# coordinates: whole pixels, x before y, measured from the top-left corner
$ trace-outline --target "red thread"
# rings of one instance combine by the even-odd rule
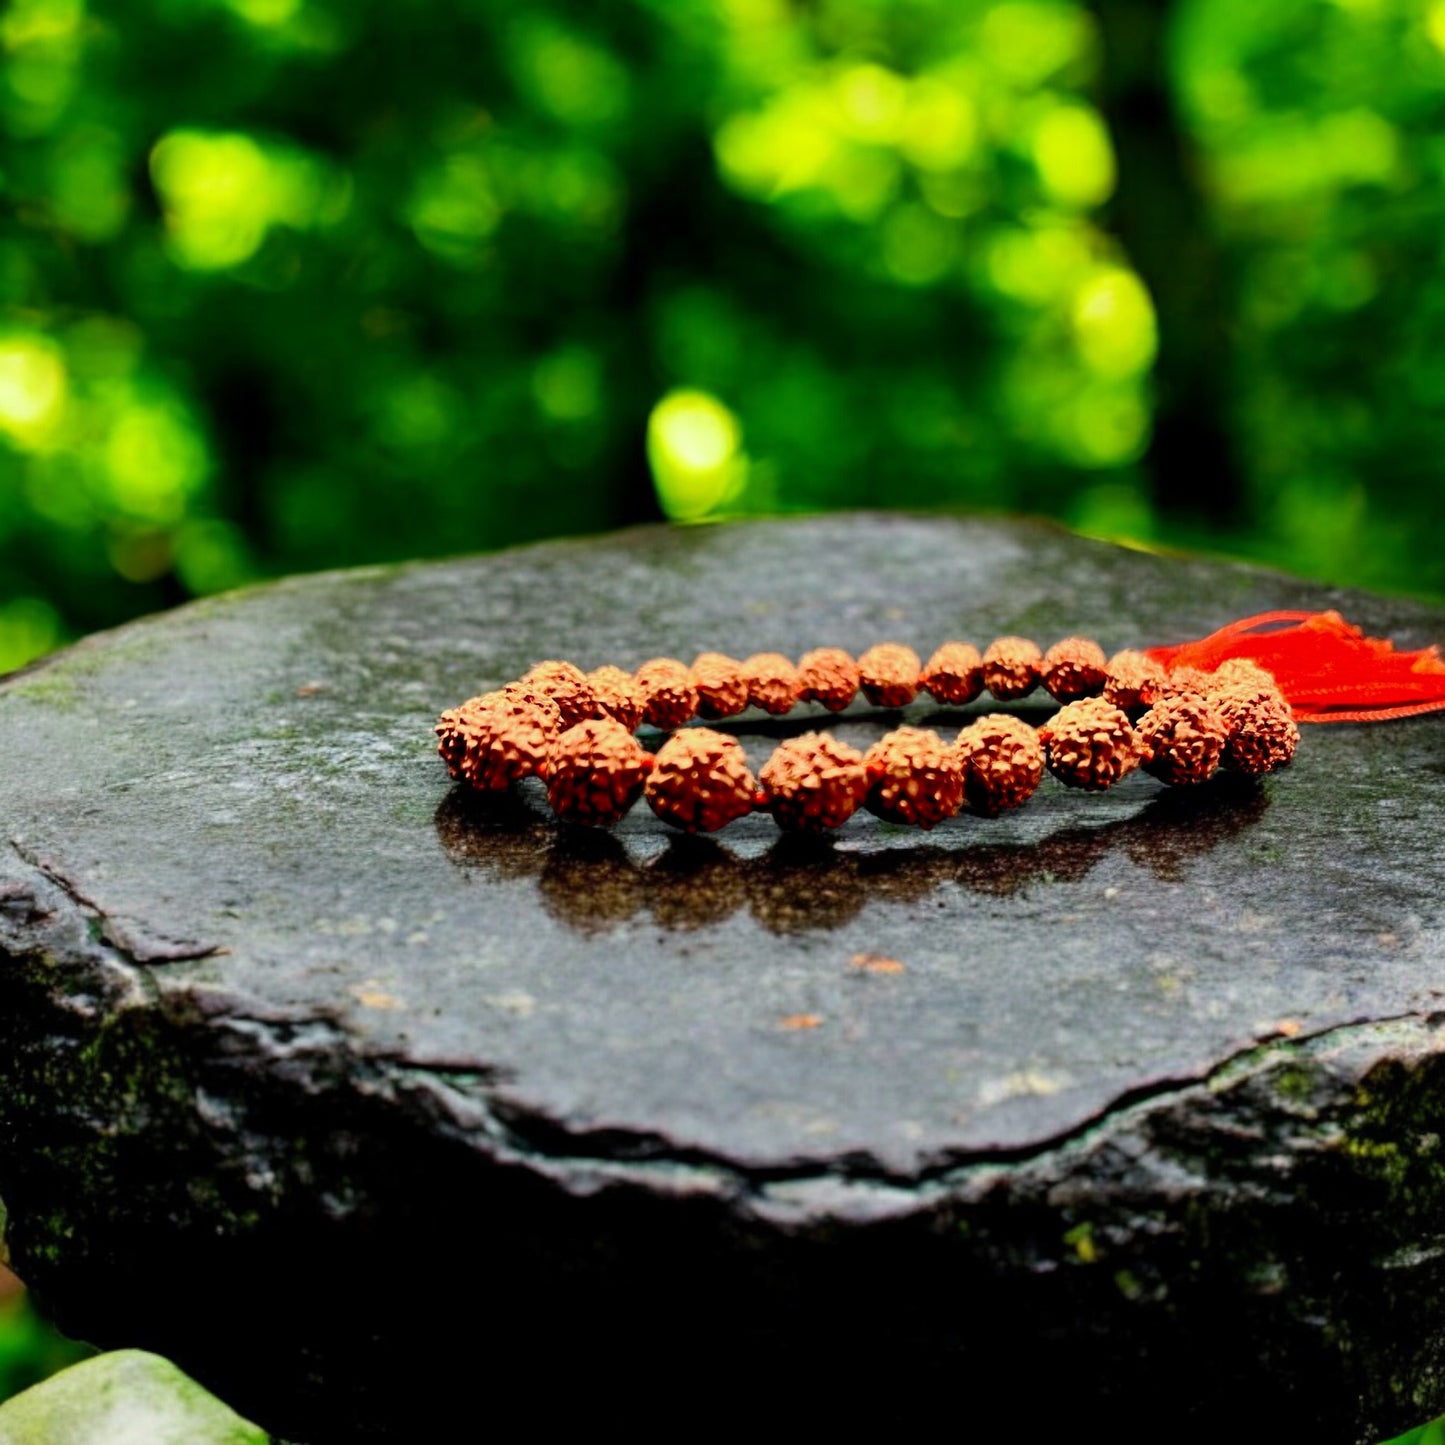
[[[1270,672],[1290,703],[1298,722],[1370,722],[1391,720],[1445,709],[1445,665],[1436,646],[1399,652],[1389,640],[1369,638],[1334,611],[1312,612],[1279,610],[1260,614],[1228,624],[1206,638],[1174,646],[1147,649],[1148,655],[1168,668],[1194,667],[1211,672],[1233,657],[1252,660]]]

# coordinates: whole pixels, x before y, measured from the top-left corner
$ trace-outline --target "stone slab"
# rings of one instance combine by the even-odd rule
[[[93,639],[0,686],[0,933],[7,1081],[0,1177],[16,1259],[82,1334],[161,1349],[271,1428],[321,1440],[346,1396],[384,1439],[406,1417],[374,1365],[382,1337],[356,1328],[356,1274],[373,1246],[392,1251],[384,1295],[428,1312],[462,1278],[491,1301],[472,1346],[515,1372],[568,1341],[569,1359],[680,1347],[794,1369],[801,1358],[836,1359],[851,1301],[865,1310],[875,1347],[911,1360],[922,1402],[960,1377],[989,1381],[1002,1340],[1078,1375],[1080,1402],[1147,1405],[1163,1380],[1182,1418],[1212,1419],[1213,1379],[1275,1383],[1290,1418],[1329,1421],[1322,1439],[1369,1440],[1445,1407],[1435,1347],[1445,1179],[1437,1162],[1445,966],[1441,720],[1309,729],[1294,766],[1276,778],[1173,794],[1141,774],[1102,797],[1046,787],[1018,814],[918,833],[860,816],[828,844],[785,839],[761,816],[706,841],[670,835],[644,807],[606,834],[558,830],[533,784],[499,806],[454,789],[431,748],[435,713],[547,656],[634,666],[651,656],[866,645],[1082,632],[1113,648],[1179,640],[1266,607],[1332,607],[1405,646],[1445,638],[1445,614],[1402,600],[1338,593],[1248,567],[1122,550],[1030,523],[875,515],[631,533],[448,563],[305,577],[196,605]],[[200,1283],[262,1278],[299,1313],[269,1353],[203,1299]],[[737,730],[756,765],[791,724],[743,719]],[[833,726],[865,745],[891,721],[856,708]],[[163,1240],[170,1263],[147,1272],[129,1250]],[[153,1307],[118,1297],[147,1277]],[[989,1308],[958,1314],[958,1290]]]

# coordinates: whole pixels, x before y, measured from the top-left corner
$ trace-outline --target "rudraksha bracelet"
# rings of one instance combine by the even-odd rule
[[[1181,665],[1171,671],[1144,653],[1126,650],[1108,660],[1095,642],[1071,636],[1044,652],[1027,639],[1004,636],[981,654],[969,643],[947,642],[923,665],[913,650],[897,643],[878,643],[856,659],[838,648],[817,649],[794,663],[778,653],[759,653],[740,662],[716,651],[701,654],[692,665],[657,657],[631,673],[610,665],[586,674],[567,661],[540,661],[517,681],[443,712],[436,726],[438,749],[453,777],[481,791],[499,791],[530,775],[545,781],[551,807],[564,822],[603,825],[617,822],[642,795],[661,819],[684,830],[711,832],[754,810],[768,812],[783,829],[815,832],[839,827],[861,806],[889,821],[929,828],[962,811],[988,817],[1024,803],[1039,786],[1045,767],[1066,786],[1102,791],[1139,766],[1170,786],[1201,783],[1221,767],[1254,776],[1281,767],[1292,758],[1299,736],[1289,704],[1270,673],[1245,658],[1232,658],[1211,672]],[[827,732],[813,731],[782,741],[754,778],[737,738],[690,722],[735,717],[751,705],[778,716],[807,701],[837,713],[861,693],[878,708],[900,709],[923,691],[945,707],[963,706],[987,691],[999,700],[1018,700],[1041,686],[1063,706],[1038,730],[1009,713],[981,715],[949,742],[930,728],[900,726],[862,753]],[[670,734],[652,754],[633,735],[643,724]]]

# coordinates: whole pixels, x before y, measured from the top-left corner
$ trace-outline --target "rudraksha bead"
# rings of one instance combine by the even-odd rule
[[[698,697],[698,711],[703,718],[720,719],[737,715],[747,708],[749,697],[748,682],[741,663],[727,655],[716,652],[704,652],[693,661],[692,674]]]
[[[1077,636],[1064,639],[1054,645],[1044,654],[1040,667],[1040,680],[1045,689],[1057,700],[1065,703],[1098,694],[1105,683],[1106,655],[1095,641]]]
[[[676,659],[654,658],[643,664],[634,676],[644,702],[644,721],[658,729],[668,731],[682,726],[691,719],[697,709],[698,695],[690,669]]]
[[[1142,652],[1126,648],[1115,654],[1107,663],[1102,694],[1107,701],[1127,712],[1152,706],[1159,696],[1168,676],[1166,669],[1159,663]]]
[[[871,647],[858,658],[860,686],[870,702],[879,707],[902,708],[912,701],[918,690],[921,665],[917,654],[909,647],[894,643],[882,643]]]
[[[868,791],[868,777],[862,753],[824,732],[810,732],[781,743],[759,773],[759,806],[772,813],[779,826],[787,830],[820,831],[841,826],[860,807]]]
[[[865,806],[884,820],[919,826],[926,830],[956,814],[963,804],[963,784],[958,755],[935,731],[905,726],[889,733],[870,748],[863,758],[870,783]]]
[[[1038,731],[1049,770],[1065,785],[1092,791],[1106,790],[1134,768],[1140,760],[1136,737],[1126,713],[1101,698],[1090,697],[1067,704]]]
[[[961,731],[954,745],[958,754],[965,804],[970,811],[983,816],[994,816],[1003,811],[1020,806],[1037,790],[1043,774],[1043,751],[1035,730],[1011,714],[986,714]]]
[[[559,711],[562,729],[566,729],[583,720],[595,716],[597,709],[597,699],[587,676],[572,663],[556,660],[546,660],[533,665],[519,681],[522,686],[530,686],[552,698]]]
[[[1165,680],[1156,689],[1156,697],[1187,696],[1206,696],[1218,690],[1219,686],[1215,674],[1190,666],[1179,666],[1168,669]]]
[[[1223,754],[1223,767],[1249,775],[1259,775],[1282,767],[1291,761],[1299,741],[1299,732],[1292,713],[1271,678],[1267,686],[1244,683],[1222,689],[1211,698],[1230,730]]]
[[[621,724],[610,718],[586,720],[561,733],[551,746],[547,784],[549,802],[560,819],[578,824],[605,825],[619,821],[640,795],[653,759]]]
[[[529,703],[539,705],[550,715],[555,711],[560,729],[561,723],[561,710],[555,698],[542,686],[525,677],[505,684],[501,689],[483,696],[489,702],[503,701]]]
[[[447,735],[440,735],[439,749],[447,759],[449,749],[454,757],[447,760],[452,775],[483,791],[498,791],[523,778],[535,775],[546,777],[551,747],[559,732],[559,713],[554,701],[544,696],[531,699],[508,695],[505,690],[472,699],[456,710]]]
[[[830,711],[839,712],[850,704],[858,692],[860,681],[858,666],[851,655],[839,648],[825,647],[810,651],[801,658],[798,667],[798,696],[800,701],[815,701]]]
[[[486,705],[483,698],[476,697],[443,711],[434,727],[434,731],[438,739],[437,750],[454,779],[461,778],[459,764],[464,753],[472,716],[478,708]]]
[[[984,652],[982,660],[984,683],[989,692],[997,699],[1003,701],[1020,699],[1033,691],[1039,682],[1042,655],[1036,644],[1026,638],[1006,636],[995,640]]]
[[[925,666],[919,680],[921,686],[937,701],[946,706],[963,706],[978,697],[983,689],[982,659],[977,649],[971,643],[949,642],[938,647]]]
[[[764,652],[751,655],[740,664],[747,683],[749,703],[771,714],[780,715],[790,711],[797,699],[798,689],[797,672],[790,660],[779,653]]]
[[[651,809],[664,821],[688,831],[712,832],[753,810],[757,785],[748,767],[743,748],[736,739],[707,728],[695,727],[677,731],[658,751],[643,790]]]
[[[1170,785],[1182,785],[1206,781],[1219,766],[1229,731],[1227,721],[1208,698],[1182,695],[1159,700],[1136,725],[1136,734],[1142,765],[1151,775]]]
[[[1244,658],[1232,658],[1223,662],[1212,675],[1212,688],[1216,691],[1223,688],[1244,685],[1272,692],[1283,698],[1273,674],[1252,659]]]
[[[597,668],[588,674],[588,680],[592,687],[597,704],[597,716],[609,716],[633,733],[641,723],[644,713],[644,704],[633,675],[616,666],[607,665]]]

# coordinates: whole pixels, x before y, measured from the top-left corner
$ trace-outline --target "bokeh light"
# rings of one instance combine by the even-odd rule
[[[322,218],[336,220],[336,211],[345,209],[344,188],[328,201],[323,173],[315,162],[293,148],[266,147],[244,134],[176,130],[165,135],[150,153],[150,171],[163,206],[172,254],[179,264],[187,269],[210,270],[235,266],[255,255],[273,225],[307,226]]]
[[[648,455],[662,507],[671,520],[694,521],[715,513],[738,494],[745,481],[746,461],[740,454],[742,438],[736,416],[717,399],[701,391],[679,389],[662,398],[652,412],[648,424]]]
[[[1178,0],[1137,13],[1065,0],[679,0],[582,11],[553,0],[400,7],[370,0],[15,0],[0,17],[0,126],[7,140],[0,246],[0,605],[19,604],[6,658],[167,603],[292,570],[460,551],[662,516],[682,520],[879,503],[1046,512],[1103,536],[1237,552],[1334,580],[1445,593],[1437,419],[1445,405],[1445,100],[1445,6],[1435,0]]]
[[[16,334],[0,339],[0,430],[17,445],[26,450],[37,449],[54,433],[63,413],[67,390],[67,372],[59,349],[45,337]]]

